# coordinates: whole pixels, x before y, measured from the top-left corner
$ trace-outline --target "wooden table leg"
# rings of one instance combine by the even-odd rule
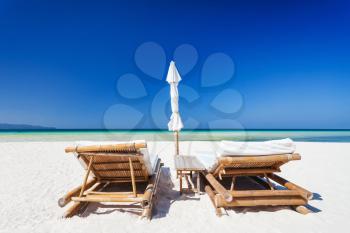
[[[182,171],[179,171],[180,187],[180,195],[182,195]]]
[[[199,196],[201,193],[201,186],[200,181],[201,183],[200,178],[200,173],[198,170],[197,175],[197,191]]]

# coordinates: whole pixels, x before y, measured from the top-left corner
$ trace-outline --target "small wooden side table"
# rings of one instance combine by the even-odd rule
[[[179,177],[180,183],[180,193],[181,195],[183,190],[182,185],[182,178],[190,176],[191,179],[193,173],[197,173],[197,193],[200,194],[200,188],[201,190],[200,183],[200,172],[204,171],[206,170],[204,166],[195,156],[178,155],[176,156],[175,157],[175,166],[177,174],[178,179]]]

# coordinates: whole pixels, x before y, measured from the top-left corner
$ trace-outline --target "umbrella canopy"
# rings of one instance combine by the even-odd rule
[[[181,78],[175,65],[175,61],[171,61],[167,75],[166,81],[168,82],[170,86],[171,106],[172,112],[168,126],[169,131],[174,131],[175,133],[175,154],[178,155],[179,153],[179,147],[178,132],[183,128],[183,124],[179,113],[179,106],[178,102],[179,98],[178,88],[178,84],[181,80]]]
[[[169,131],[179,131],[183,128],[183,124],[179,112],[179,106],[178,102],[179,98],[178,88],[178,84],[181,80],[181,78],[175,65],[175,61],[171,61],[170,64],[166,80],[169,84],[170,86],[171,106],[172,112],[170,120],[168,124],[168,127]]]

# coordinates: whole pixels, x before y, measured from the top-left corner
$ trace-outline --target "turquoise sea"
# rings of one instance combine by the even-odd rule
[[[279,139],[289,137],[296,141],[321,142],[350,142],[350,130],[244,130],[209,130],[184,130],[180,132],[180,140],[185,141],[230,140],[263,141],[264,140]],[[134,130],[130,131],[120,130],[40,130],[36,131],[0,131],[0,142],[25,141],[66,141],[89,140],[99,141],[106,140],[123,140],[144,139],[154,141],[169,141],[173,140],[173,133],[165,130]]]

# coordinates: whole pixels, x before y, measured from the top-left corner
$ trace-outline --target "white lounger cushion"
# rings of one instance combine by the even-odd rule
[[[218,161],[217,157],[215,153],[213,153],[202,151],[198,151],[194,154],[198,159],[204,166],[207,170],[208,171],[210,171],[217,166]]]
[[[278,140],[273,140],[261,142],[249,142],[227,141],[221,141],[217,155],[220,156],[258,156],[278,154],[287,154],[294,153],[296,147],[294,142],[289,138]]]
[[[143,154],[144,158],[144,164],[147,170],[150,175],[154,174],[156,168],[158,157],[158,155],[153,153],[151,155],[149,152],[147,148],[141,148],[140,151]]]
[[[156,164],[158,159],[158,155],[156,154],[149,154],[148,149],[146,148],[141,148],[140,151],[144,157],[144,164],[149,174],[150,175],[154,174],[154,172],[156,168]],[[145,140],[136,140],[132,141],[82,141],[76,142],[76,146],[81,146],[100,145],[111,145],[129,143],[146,143]],[[82,164],[84,168],[86,168],[86,164]]]
[[[250,142],[228,141],[221,141],[219,144],[219,149],[215,152],[196,151],[194,155],[198,158],[201,163],[205,166],[208,171],[210,171],[217,166],[219,156],[220,157],[237,156],[260,156],[278,154],[290,154],[295,152],[296,147],[294,143],[291,139],[287,138],[280,140],[273,140],[261,142]]]

